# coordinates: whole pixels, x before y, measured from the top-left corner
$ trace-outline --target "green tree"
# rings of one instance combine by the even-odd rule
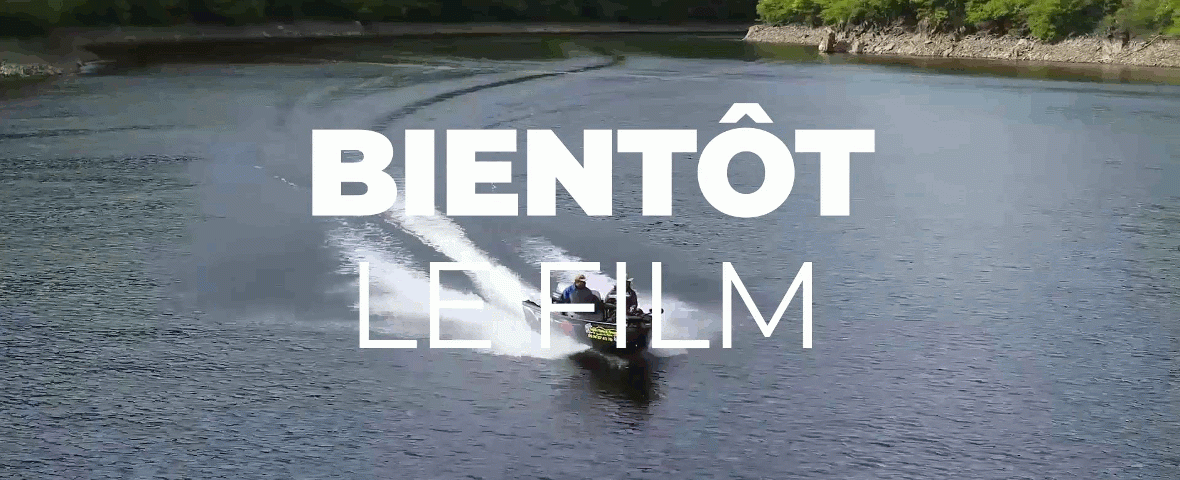
[[[823,0],[763,0],[757,4],[757,12],[760,20],[765,23],[772,24],[801,23],[816,26],[822,24]]]
[[[1161,32],[1180,36],[1180,0],[1127,0],[1114,15],[1114,23],[1120,27],[1137,34],[1143,34]]]

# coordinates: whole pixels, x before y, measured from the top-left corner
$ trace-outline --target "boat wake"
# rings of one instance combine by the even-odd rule
[[[442,339],[490,340],[492,354],[554,359],[585,351],[587,347],[556,333],[550,335],[551,349],[541,348],[541,336],[526,323],[521,305],[523,300],[547,297],[475,245],[459,225],[442,215],[427,217],[408,216],[397,206],[382,217],[386,225],[368,223],[362,227],[342,225],[329,235],[343,256],[342,273],[355,275],[356,264],[367,262],[370,266],[370,290],[371,338],[418,339],[422,348],[428,343],[430,300],[428,266],[414,260],[388,226],[395,227],[453,261],[489,264],[493,268],[483,271],[465,272],[473,288],[450,286],[444,281],[440,289],[440,300],[478,300],[485,303],[482,310],[443,309],[440,313]],[[695,338],[701,331],[694,318],[700,318],[700,311],[687,302],[666,294],[663,300],[665,337],[669,339]],[[578,262],[584,260],[538,236],[519,239],[516,251],[528,262]],[[604,293],[615,285],[615,278],[601,271],[588,272],[561,272],[557,275],[586,274],[589,287]],[[681,349],[651,349],[653,355],[665,357],[687,353]],[[650,291],[638,289],[644,309],[650,307]]]
[[[557,334],[551,337],[551,349],[541,348],[541,335],[531,329],[524,320],[520,302],[509,304],[509,299],[522,298],[523,285],[510,271],[492,262],[463,236],[460,229],[444,218],[429,218],[432,229],[412,222],[397,225],[411,232],[427,232],[422,241],[436,247],[455,261],[487,262],[493,264],[493,270],[467,273],[476,287],[475,292],[440,286],[440,300],[479,300],[485,302],[482,310],[445,309],[440,311],[440,337],[444,339],[491,340],[491,354],[552,359],[564,357],[587,348]],[[355,275],[356,265],[366,261],[370,266],[370,313],[371,339],[418,339],[420,348],[428,348],[430,299],[428,270],[415,266],[406,252],[397,246],[395,238],[375,224],[364,228],[342,227],[334,231],[331,237],[344,256],[342,271]]]
[[[418,339],[420,348],[428,346],[430,301],[429,260],[411,254],[400,242],[406,241],[426,246],[450,261],[489,264],[490,270],[442,275],[441,300],[479,300],[485,303],[482,310],[445,309],[440,312],[442,339],[490,340],[492,354],[556,359],[588,348],[562,335],[552,334],[549,349],[541,348],[540,334],[532,330],[524,317],[522,301],[546,299],[550,293],[538,291],[533,279],[524,282],[520,276],[477,246],[458,223],[438,212],[433,217],[407,216],[401,203],[375,219],[342,221],[328,236],[343,256],[340,273],[355,277],[360,261],[370,264],[370,313],[371,339]],[[614,66],[620,58],[582,57],[568,61],[558,70],[535,72],[506,80],[495,75],[459,75],[451,82],[438,82],[430,86],[442,90],[422,99],[422,91],[411,89],[380,89],[380,93],[368,92],[369,88],[386,81],[383,76],[366,80],[346,94],[332,90],[295,99],[278,130],[272,133],[277,137],[289,136],[295,125],[314,127],[335,119],[343,124],[376,123],[381,131],[408,114],[464,94],[517,82],[589,71]],[[307,171],[287,168],[286,159],[305,155],[289,142],[264,142],[264,145],[280,145],[257,152],[254,167],[293,188],[306,191]],[[671,296],[664,295],[664,337],[670,339],[694,338],[699,332],[694,318],[702,318],[698,309]],[[542,238],[532,237],[520,239],[502,239],[507,242],[519,241],[518,254],[537,265],[543,261],[566,262],[584,261]],[[605,272],[586,272],[591,287],[605,294],[616,282]],[[447,281],[465,273],[471,285],[459,286]],[[391,104],[404,107],[382,117],[377,112]],[[674,350],[652,350],[653,355],[668,356],[685,352]],[[640,289],[641,304],[649,307],[650,293]]]

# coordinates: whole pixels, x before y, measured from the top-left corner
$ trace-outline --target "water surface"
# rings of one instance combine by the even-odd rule
[[[92,74],[63,78],[0,101],[0,196],[0,360],[0,471],[16,477],[345,478],[1175,478],[1180,476],[1180,271],[1180,88],[1170,73],[1147,69],[1111,69],[819,56],[809,47],[749,45],[725,37],[631,37],[387,41],[187,58],[122,60]],[[789,200],[766,217],[739,220],[719,213],[699,194],[695,155],[680,155],[673,165],[673,217],[642,217],[638,154],[616,154],[613,217],[589,218],[561,191],[557,217],[408,219],[397,212],[365,218],[311,217],[310,131],[317,128],[368,128],[386,133],[399,153],[404,129],[504,128],[522,130],[551,127],[578,154],[584,128],[696,128],[702,144],[728,127],[716,123],[734,102],[759,102],[775,122],[764,127],[793,147],[795,128],[874,128],[877,152],[853,156],[851,217],[819,217],[818,154],[795,154],[796,178]],[[650,303],[650,262],[661,261],[671,337],[710,339],[712,350],[663,350],[629,367],[559,341],[544,351],[518,319],[515,301],[540,289],[540,261],[602,261],[593,283],[609,286],[614,262],[627,261],[645,306]],[[802,349],[798,298],[769,339],[738,303],[731,350],[721,346],[721,262],[732,262],[765,316],[773,311],[803,262],[814,263],[814,349]],[[481,298],[486,310],[444,312],[444,338],[491,339],[490,351],[428,349],[427,290],[429,261],[487,261],[497,268],[481,276],[444,275],[444,298]],[[416,350],[357,349],[357,263],[369,262],[373,337],[419,339]],[[758,159],[740,155],[728,173],[734,188],[750,192],[763,182]],[[524,194],[525,157],[522,153],[486,156],[513,162],[514,181],[480,191]],[[446,208],[441,154],[437,205]],[[401,153],[389,172],[402,177]]]

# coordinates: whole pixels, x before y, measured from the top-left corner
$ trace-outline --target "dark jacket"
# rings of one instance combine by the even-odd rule
[[[571,296],[570,303],[588,303],[597,304],[600,300],[593,290],[592,290],[587,287],[575,288]]]
[[[572,285],[563,290],[562,301],[566,303],[590,303],[597,304],[600,300],[593,290],[586,287],[579,288],[573,285]]]
[[[628,311],[638,310],[638,302],[637,293],[632,289],[628,288],[627,291],[626,307]],[[613,287],[607,295],[608,298],[615,298],[617,290],[617,286]]]

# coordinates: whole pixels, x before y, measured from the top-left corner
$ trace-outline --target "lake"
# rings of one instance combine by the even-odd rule
[[[83,74],[10,91],[0,103],[0,360],[0,471],[17,478],[1175,478],[1180,477],[1180,126],[1180,74],[1165,70],[817,55],[813,47],[750,45],[728,36],[650,35],[433,39],[308,43],[135,54]],[[405,217],[399,209],[368,218],[311,216],[311,129],[350,129],[381,131],[396,147],[390,174],[402,182],[404,129],[438,129],[437,207],[445,208],[444,132],[449,129],[517,129],[519,152],[481,154],[480,160],[512,161],[513,182],[479,186],[480,193],[520,193],[523,213],[525,186],[524,130],[551,128],[580,159],[584,129],[696,129],[700,145],[735,126],[762,128],[794,147],[795,129],[875,129],[875,152],[852,154],[850,216],[819,216],[819,154],[794,152],[795,182],[783,206],[760,218],[735,218],[716,211],[697,187],[697,154],[680,154],[672,164],[672,217],[643,216],[640,154],[614,154],[613,216],[590,217],[559,187],[554,217]],[[611,287],[615,262],[626,262],[644,307],[651,305],[651,262],[659,262],[669,338],[710,340],[709,350],[660,349],[630,365],[587,352],[555,335],[550,350],[520,321],[519,298],[539,295],[541,261],[601,261],[590,286]],[[721,348],[722,266],[730,262],[768,319],[805,261],[813,263],[814,347],[803,349],[799,297],[768,338],[735,294],[732,349]],[[485,309],[443,311],[442,338],[491,340],[492,349],[429,349],[429,262],[486,261],[492,272],[442,275],[443,299],[483,299]],[[419,340],[417,350],[358,349],[358,264],[368,262],[372,338]],[[737,155],[727,174],[736,191],[756,191],[765,173],[756,155]],[[732,103],[759,103],[774,123],[718,124]]]

